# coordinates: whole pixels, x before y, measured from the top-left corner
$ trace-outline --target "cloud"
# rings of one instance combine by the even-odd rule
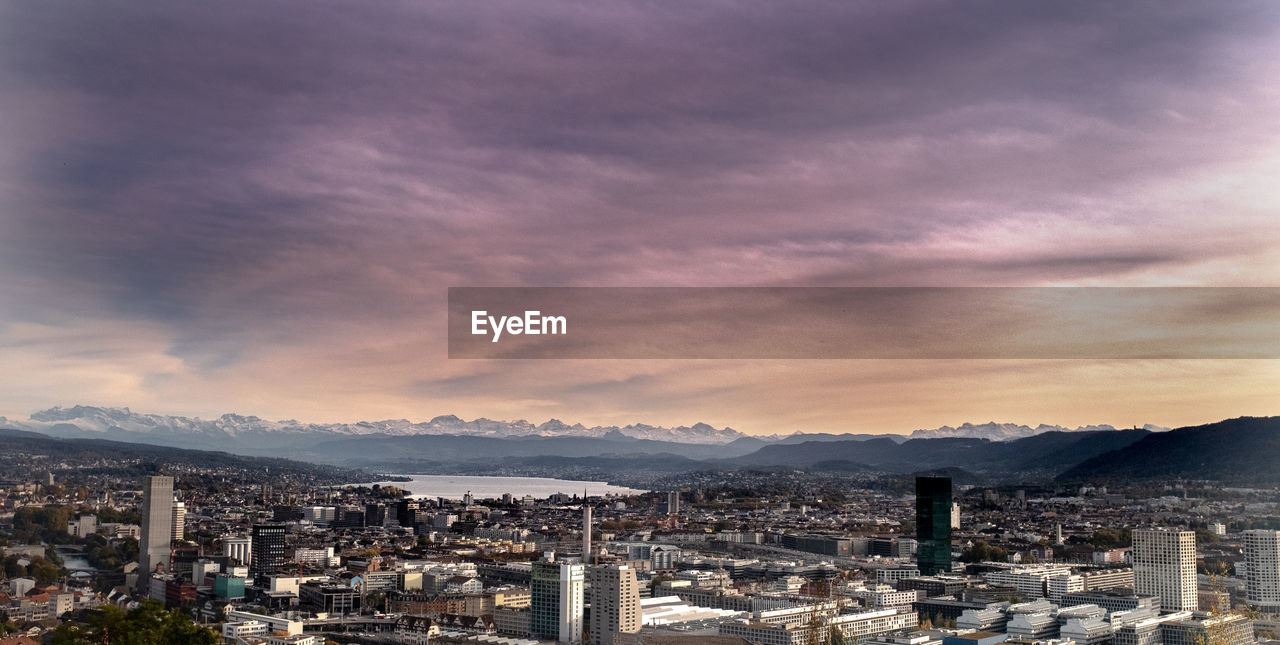
[[[420,380],[460,401],[559,401],[570,397],[515,384],[495,395],[496,374],[450,386],[460,367],[443,363],[444,289],[452,285],[1274,284],[1277,278],[1274,175],[1280,155],[1280,104],[1271,61],[1280,58],[1279,9],[1272,3],[1132,5],[984,2],[951,7],[922,3],[699,4],[449,3],[175,5],[101,2],[75,5],[11,4],[0,13],[0,310],[9,324],[101,330],[106,345],[121,326],[145,329],[190,371],[168,377],[192,383],[238,378],[258,383],[277,370],[298,375],[287,400],[305,407],[307,384],[338,397],[311,368],[366,374],[381,387],[409,393]],[[238,387],[205,396],[192,389],[186,404],[200,409],[237,407]],[[709,388],[708,401],[744,378],[725,371]],[[658,406],[639,380],[618,386]],[[75,389],[51,384],[47,398],[76,398]],[[398,393],[377,405],[412,406]],[[255,392],[263,407],[287,407]],[[427,378],[406,374],[416,360]]]

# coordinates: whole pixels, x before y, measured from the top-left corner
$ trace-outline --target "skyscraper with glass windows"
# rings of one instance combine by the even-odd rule
[[[916,509],[917,559],[921,576],[928,576],[949,572],[951,568],[951,543],[952,489],[950,477],[916,477]]]
[[[584,628],[584,596],[585,568],[582,563],[557,561],[554,553],[548,552],[543,560],[532,563],[530,610],[530,632],[536,638],[553,639],[560,643],[581,643]]]

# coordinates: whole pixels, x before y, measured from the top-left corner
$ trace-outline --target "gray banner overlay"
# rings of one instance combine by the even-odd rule
[[[448,295],[449,358],[804,359],[1192,359],[1280,358],[1280,287],[976,287],[970,288],[884,287],[671,287],[451,287]]]

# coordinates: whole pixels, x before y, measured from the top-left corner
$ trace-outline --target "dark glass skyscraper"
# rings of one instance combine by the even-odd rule
[[[286,527],[282,524],[255,524],[251,530],[251,558],[250,573],[260,580],[265,580],[267,576],[286,564],[285,552],[286,548]]]
[[[950,477],[916,477],[916,505],[917,559],[921,575],[927,576],[951,571],[951,520],[952,490]]]

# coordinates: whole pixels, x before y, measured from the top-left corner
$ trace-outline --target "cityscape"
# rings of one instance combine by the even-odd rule
[[[436,475],[385,475],[376,483],[362,470],[169,447],[148,455],[140,445],[10,430],[0,473],[0,530],[5,568],[0,608],[11,642],[95,643],[138,631],[163,641],[238,645],[353,643],[465,643],[550,644],[703,643],[933,645],[1243,645],[1280,640],[1280,484],[1273,475],[1244,486],[1219,477],[1164,479],[1121,473],[1081,479],[1009,478],[973,485],[974,474],[955,467],[923,474],[834,475],[823,466],[707,470],[668,475],[661,490],[561,479]],[[1249,419],[1272,435],[1257,447],[1274,455],[1280,419]],[[1220,441],[1233,441],[1238,422],[1212,425]],[[464,486],[510,491],[478,496]],[[1196,429],[1162,430],[1170,437]]]
[[[630,0],[225,0],[209,2],[0,1],[0,645],[1280,645],[1280,1]]]

